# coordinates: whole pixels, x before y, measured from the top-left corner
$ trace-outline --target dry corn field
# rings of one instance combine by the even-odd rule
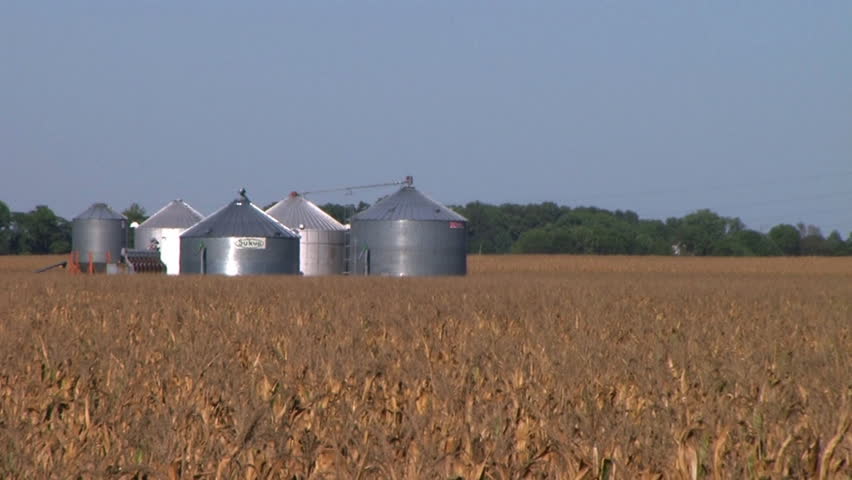
[[[409,479],[538,479],[852,478],[852,258],[732,259],[607,257],[487,256],[469,258],[471,274],[463,278],[362,278],[95,276],[29,272],[59,260],[53,257],[0,258],[0,478],[238,479]]]

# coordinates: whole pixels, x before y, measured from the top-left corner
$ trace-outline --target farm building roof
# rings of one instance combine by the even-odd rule
[[[398,191],[380,200],[366,210],[355,215],[352,220],[364,221],[369,220],[423,220],[446,221],[458,221],[467,222],[466,218],[420,192],[412,186],[405,186]]]
[[[116,220],[125,219],[124,216],[116,212],[104,203],[95,203],[86,210],[74,218],[73,220],[88,220],[92,219],[103,220]]]
[[[336,220],[313,203],[297,193],[294,193],[280,201],[268,209],[267,213],[289,228],[296,229],[296,228],[329,231],[345,230],[345,227]]]
[[[139,227],[150,228],[188,228],[197,223],[203,219],[203,215],[182,200],[178,199],[170,202],[146,220],[141,223]]]
[[[236,199],[196,224],[184,232],[180,237],[289,237],[293,238],[298,237],[296,233],[283,225],[244,197]]]

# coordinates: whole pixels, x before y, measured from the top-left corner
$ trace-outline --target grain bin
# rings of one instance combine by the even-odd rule
[[[126,247],[128,227],[127,220],[124,216],[116,212],[104,203],[95,203],[72,220],[72,256],[78,260],[80,271],[105,272],[108,265],[115,265],[120,262],[122,248]]]
[[[466,275],[467,220],[463,217],[418,191],[410,183],[393,194],[380,200],[370,208],[355,215],[351,221],[350,244],[350,273],[357,275],[417,276],[424,275]]]
[[[170,202],[146,220],[134,230],[135,248],[139,250],[159,250],[161,260],[166,266],[166,270],[169,275],[179,274],[180,268],[180,235],[188,228],[194,225],[203,219],[202,215],[183,200],[178,199]]]
[[[301,272],[305,275],[327,275],[342,274],[344,270],[345,238],[346,228],[336,220],[297,192],[292,192],[288,197],[280,201],[268,209],[267,213],[284,225],[300,234],[300,264]]]
[[[299,274],[299,236],[250,202],[242,190],[241,196],[185,231],[180,237],[180,272],[232,275],[273,274]]]

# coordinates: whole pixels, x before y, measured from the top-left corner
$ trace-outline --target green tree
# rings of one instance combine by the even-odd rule
[[[35,254],[58,253],[67,253],[70,249],[71,232],[70,223],[64,219],[55,215],[51,209],[43,205],[39,205],[32,211],[25,213],[15,212],[12,216],[13,223],[12,248],[15,253],[30,253]]]
[[[671,236],[669,229],[665,223],[659,220],[640,220],[636,228],[635,248],[634,253],[642,255],[671,255]]]
[[[802,255],[813,256],[817,256],[830,255],[830,250],[826,241],[821,234],[816,233],[812,233],[805,236],[801,239],[801,251]]]
[[[637,213],[630,210],[623,211],[621,210],[616,210],[614,213],[615,217],[628,223],[632,224],[636,224],[640,221]]]
[[[550,231],[551,235],[551,240],[553,249],[552,253],[558,253],[573,254],[582,253],[582,246],[579,241],[577,233],[573,228],[552,226]]]
[[[125,209],[122,213],[127,219],[129,223],[135,222],[139,224],[143,223],[148,217],[145,210],[142,206],[135,202],[133,202],[129,207]]]
[[[725,225],[727,234],[731,234],[746,230],[746,226],[741,220],[740,218],[736,217],[734,218],[725,218]]]
[[[72,228],[72,223],[61,217],[58,217],[57,226],[58,229],[51,244],[50,249],[51,253],[60,254],[69,253],[71,250]]]
[[[737,256],[767,256],[780,255],[782,250],[767,236],[760,232],[753,230],[745,229],[734,232],[719,243],[713,253],[716,255]]]
[[[327,204],[318,205],[320,209],[332,217],[339,222],[343,224],[347,222],[349,215],[347,212],[347,206],[338,204],[330,203],[325,203]]]
[[[678,228],[677,239],[684,244],[687,252],[697,255],[709,255],[713,253],[714,247],[724,239],[728,229],[728,220],[722,217],[708,209],[702,209],[688,215],[683,218]]]
[[[572,228],[573,239],[576,245],[576,253],[585,254],[591,254],[596,253],[598,246],[597,238],[594,231],[589,226],[582,225]]]
[[[8,254],[10,253],[12,230],[11,231],[12,223],[12,214],[9,208],[4,202],[0,201],[0,255]]]
[[[827,255],[840,256],[848,254],[845,243],[842,238],[840,234],[837,230],[833,230],[825,240],[825,249]]]
[[[792,225],[786,224],[780,224],[773,227],[769,232],[768,236],[784,255],[799,255],[801,252],[801,237],[799,229]]]
[[[552,229],[544,228],[536,228],[522,233],[520,237],[512,246],[512,253],[566,253],[564,252],[559,252],[554,242],[554,237]]]
[[[131,230],[127,240],[127,248],[132,249],[137,248],[135,244],[135,235],[132,230],[134,223],[138,225],[144,222],[148,217],[144,208],[134,201],[130,206],[121,212],[127,219],[131,227]],[[140,246],[140,248],[146,248],[146,246]]]
[[[623,220],[619,220],[611,216],[604,216],[595,224],[590,227],[594,236],[594,251],[590,253],[601,254],[630,254],[635,252],[635,232],[632,225]]]
[[[524,232],[537,228],[545,226],[557,220],[563,214],[563,209],[554,203],[549,202],[538,204],[532,204],[524,205],[507,203],[496,207],[499,211],[505,228],[512,242],[517,241]]]
[[[500,207],[479,202],[472,202],[456,210],[468,219],[468,247],[470,253],[510,253],[514,241],[511,235],[506,215]]]
[[[533,223],[531,228],[510,216],[510,233],[519,228],[520,233],[512,248],[512,252],[535,253],[619,254],[646,254],[651,253],[668,254],[665,237],[666,227],[661,221],[652,222],[640,220],[634,211],[612,211],[590,207],[580,207],[573,209],[565,207],[556,209],[551,207],[548,215],[538,217],[539,221],[547,223]],[[526,213],[526,222],[534,215],[534,210],[524,210],[523,206],[510,205],[513,211]],[[557,221],[551,220],[561,211]],[[508,205],[501,205],[502,210]],[[541,207],[534,204],[533,208]]]

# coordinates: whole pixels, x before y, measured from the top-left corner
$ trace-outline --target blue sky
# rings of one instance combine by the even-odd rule
[[[702,207],[743,219],[750,227],[765,230],[778,223],[803,221],[847,235],[852,229],[852,1],[647,1],[637,2],[584,1],[576,2],[429,1],[181,2],[154,1],[4,2],[0,7],[0,196],[15,211],[46,204],[68,219],[100,200],[120,210],[137,201],[152,213],[173,198],[182,198],[206,214],[220,207],[244,186],[259,205],[275,201],[290,192],[391,181],[413,174],[417,187],[446,204],[556,201],[561,204],[631,209],[648,218],[678,217]],[[373,201],[389,189],[314,196],[316,202]]]

